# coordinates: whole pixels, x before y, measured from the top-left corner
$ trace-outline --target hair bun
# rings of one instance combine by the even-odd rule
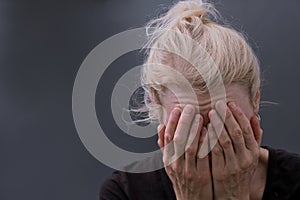
[[[168,29],[173,29],[180,30],[180,32],[187,32],[190,28],[194,29],[204,24],[213,23],[210,19],[211,15],[215,19],[217,19],[218,13],[212,4],[204,2],[201,0],[188,0],[184,1],[180,1],[171,7],[168,12],[164,14],[158,18],[153,20],[148,23],[146,27],[148,36],[151,38],[146,47],[149,47],[152,42]]]
[[[212,6],[211,4],[205,3],[201,0],[188,0],[186,1],[180,1],[169,10],[165,17],[170,20],[171,19],[178,22],[186,21],[191,22],[193,18],[199,18],[202,20],[206,20],[206,14],[209,13]]]
[[[212,4],[204,2],[201,0],[187,0],[185,1],[180,1],[171,7],[168,12],[164,14],[158,18],[151,21],[147,24],[146,29],[147,34],[149,38],[144,48],[151,48],[153,43],[162,35],[167,33],[167,30],[178,30],[183,33],[190,32],[191,30],[199,28],[199,26],[205,25],[211,23],[210,16],[217,20],[218,11],[214,8]]]
[[[217,15],[217,11],[214,8],[212,4],[204,2],[201,0],[187,0],[185,1],[180,1],[176,4],[168,11],[164,17],[164,22],[168,22],[169,26],[168,28],[173,28],[181,24],[184,25],[188,24],[193,25],[206,24],[212,22],[209,18],[210,18],[209,15],[214,17],[215,19]]]

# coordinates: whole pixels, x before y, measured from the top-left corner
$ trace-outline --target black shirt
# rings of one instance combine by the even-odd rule
[[[132,173],[116,171],[105,181],[101,189],[100,196],[100,200],[175,200],[176,198],[170,179],[163,168],[152,172],[142,173]],[[284,150],[274,149],[267,147],[263,147],[269,149],[268,171],[266,184],[263,196],[263,200],[300,200],[300,156],[297,154],[290,153]]]

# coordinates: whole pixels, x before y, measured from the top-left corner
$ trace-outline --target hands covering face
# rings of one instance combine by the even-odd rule
[[[257,140],[260,140],[262,132],[260,128],[260,123],[256,115],[249,120],[242,111],[239,106],[232,102],[227,105],[220,101],[216,103],[215,108],[209,112],[209,123],[207,127],[203,126],[203,117],[199,114],[195,114],[195,109],[190,105],[186,105],[182,112],[180,108],[175,108],[170,115],[167,125],[160,125],[158,132],[159,137],[158,144],[163,150],[163,160],[167,174],[171,180],[178,200],[207,199],[222,199],[226,198],[235,199],[249,199],[250,195],[250,185],[252,177],[258,164],[259,154],[259,145]]]

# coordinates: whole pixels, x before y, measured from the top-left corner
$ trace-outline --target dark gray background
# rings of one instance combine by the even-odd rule
[[[90,155],[82,144],[76,132],[73,122],[71,106],[72,88],[76,73],[85,56],[100,42],[113,35],[128,29],[143,26],[145,22],[158,14],[174,1],[161,0],[157,1],[141,0],[54,0],[42,1],[0,0],[0,121],[1,126],[0,141],[0,200],[17,199],[66,199],[70,200],[93,199],[98,199],[99,188],[104,178],[108,176],[111,170],[97,161]],[[300,121],[298,117],[300,96],[298,92],[300,80],[300,56],[299,51],[300,37],[300,1],[296,0],[283,1],[275,0],[254,0],[248,1],[226,0],[218,0],[216,6],[231,24],[239,30],[246,32],[260,60],[264,78],[263,94],[262,100],[277,102],[275,106],[263,106],[261,110],[262,124],[264,131],[264,144],[300,153],[298,126]],[[117,67],[130,66],[140,63],[140,59],[130,59],[136,56],[124,57],[122,62],[116,62],[114,70],[119,71]],[[98,104],[102,104],[101,97],[111,95],[98,90],[97,97]],[[151,140],[148,146],[155,146],[155,140]],[[132,145],[132,140],[124,143]],[[101,112],[101,106],[96,109]],[[113,83],[99,83],[108,85]]]

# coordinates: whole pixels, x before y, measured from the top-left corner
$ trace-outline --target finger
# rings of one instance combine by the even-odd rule
[[[210,152],[211,152],[214,146],[218,143],[218,139],[217,134],[216,134],[212,125],[211,122],[207,125],[208,144],[209,153]]]
[[[200,114],[196,114],[194,118],[193,122],[191,126],[190,131],[187,142],[185,147],[187,152],[187,148],[196,146],[197,150],[198,149],[198,145],[201,134],[201,132],[203,124],[203,118]]]
[[[222,148],[218,142],[217,142],[212,149],[211,157],[212,171],[212,175],[217,177],[218,175],[222,173],[225,167],[225,161],[223,153]]]
[[[250,119],[250,121],[254,135],[255,139],[259,145],[260,145],[262,141],[262,137],[263,131],[260,126],[260,119],[259,121],[258,117],[254,116]]]
[[[215,131],[215,133],[220,132],[220,134],[218,138],[218,143],[223,150],[225,162],[225,166],[226,164],[230,169],[236,165],[234,165],[235,163],[236,157],[234,152],[233,147],[232,141],[225,128],[220,129],[222,130],[218,130],[222,126],[219,124],[223,124],[223,122],[217,113],[213,110],[210,112],[211,122],[211,123]]]
[[[209,140],[210,144],[211,154],[211,160],[212,176],[214,177],[218,177],[219,174],[224,170],[225,162],[224,156],[223,153],[222,148],[219,143],[218,140],[217,134],[214,131],[214,129],[210,123],[208,127]]]
[[[245,144],[248,149],[253,150],[257,148],[257,143],[255,140],[251,125],[249,120],[245,115],[239,106],[237,106],[234,102],[230,102],[229,105],[234,116],[240,126],[242,130],[245,143]]]
[[[209,162],[209,158],[208,154],[209,150],[208,137],[207,131],[208,132],[206,127],[202,127],[200,140],[199,141],[198,148],[197,165],[197,170],[204,170],[202,171],[208,170],[210,169]],[[206,143],[203,142],[206,141]],[[207,139],[204,139],[205,138]]]
[[[173,155],[174,155],[174,146],[173,142],[171,142],[173,139],[174,135],[178,122],[181,113],[181,109],[179,108],[174,108],[169,117],[166,128],[165,129],[164,140],[163,159],[164,164],[167,166],[171,163]]]
[[[234,150],[237,154],[244,155],[245,147],[245,142],[243,136],[243,132],[239,124],[234,117],[232,112],[231,111],[224,102],[217,102],[216,105],[216,109],[218,110],[218,114],[219,112],[224,113],[225,110],[226,115],[224,119],[225,119],[225,126],[230,137],[232,139],[233,145]]]
[[[200,133],[202,128],[203,120],[199,113],[196,115],[195,115],[193,123],[191,126],[190,133],[186,144],[185,151],[185,158],[186,166],[187,170],[196,169],[197,165],[196,162],[197,158],[198,146],[200,137]]]
[[[173,109],[169,117],[165,131],[164,141],[166,142],[167,141],[171,141],[173,139],[178,122],[179,119],[181,114],[181,109],[176,107],[176,108]]]
[[[162,149],[163,148],[165,144],[164,145],[164,140],[165,126],[164,124],[160,124],[157,128],[158,136],[158,140],[157,142],[158,146]]]
[[[209,112],[210,125],[211,125],[213,129],[215,134],[216,134],[216,138],[218,139],[222,132],[222,131],[225,127],[224,128],[224,123],[219,116],[216,111],[216,109],[215,111],[214,109]]]
[[[207,156],[208,155],[210,151],[209,146],[209,138],[207,133],[208,131],[206,127],[202,127],[201,136],[199,142],[198,152],[198,156],[199,158],[203,158]]]
[[[175,155],[174,160],[175,160],[181,157],[184,158],[184,155],[185,147],[190,130],[192,121],[193,121],[194,115],[194,107],[191,105],[186,105],[184,108],[179,120],[177,126],[174,137],[174,151]]]

